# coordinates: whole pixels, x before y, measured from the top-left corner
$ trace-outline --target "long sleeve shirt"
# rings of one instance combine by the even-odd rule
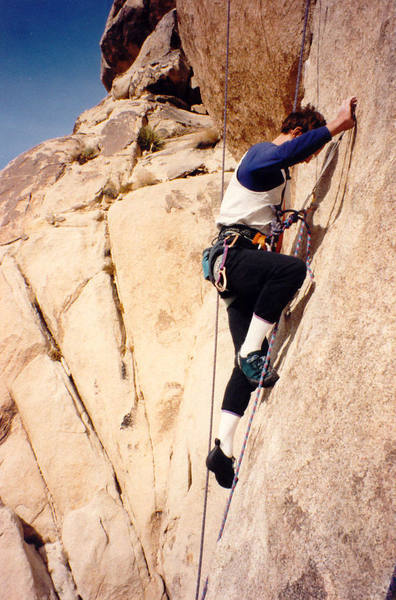
[[[275,207],[281,203],[283,192],[288,196],[287,175],[288,167],[304,160],[313,154],[332,138],[326,126],[309,131],[280,145],[266,142],[256,144],[249,149],[243,157],[232,177],[224,196],[216,222],[218,226],[237,224],[243,224],[258,230],[265,234],[269,234],[269,226],[275,215]]]

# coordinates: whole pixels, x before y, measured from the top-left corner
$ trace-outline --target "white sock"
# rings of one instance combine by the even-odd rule
[[[270,330],[273,324],[266,321],[260,317],[255,314],[253,314],[245,340],[241,346],[240,351],[241,356],[246,357],[250,353],[261,349],[262,344],[266,336]]]
[[[233,456],[233,443],[235,432],[241,417],[237,414],[222,410],[221,413],[219,426],[218,433],[218,437],[220,440],[220,447],[226,456],[231,457]]]

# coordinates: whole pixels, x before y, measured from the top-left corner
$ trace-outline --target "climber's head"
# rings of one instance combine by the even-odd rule
[[[316,110],[312,105],[308,104],[306,106],[297,111],[290,113],[284,120],[281,127],[281,133],[278,139],[285,139],[287,138],[292,139],[310,130],[318,128],[326,125],[326,121],[321,113]],[[322,148],[304,160],[304,162],[309,163],[314,157],[318,155]]]
[[[300,134],[304,133],[309,130],[315,129],[326,125],[326,121],[321,113],[320,113],[311,105],[309,104],[297,111],[290,113],[284,120],[281,127],[281,132],[287,134],[298,130]]]

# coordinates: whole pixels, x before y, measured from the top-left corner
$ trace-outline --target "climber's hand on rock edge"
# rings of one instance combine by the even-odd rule
[[[341,132],[352,128],[355,124],[355,111],[357,103],[357,96],[351,96],[343,101],[341,105],[337,114],[336,118],[330,122],[327,126],[329,130],[331,135],[333,136]]]

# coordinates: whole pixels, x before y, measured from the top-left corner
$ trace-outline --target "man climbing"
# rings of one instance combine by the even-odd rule
[[[248,405],[251,393],[259,383],[268,347],[267,337],[273,325],[279,320],[282,311],[302,285],[306,274],[306,265],[301,259],[274,252],[280,222],[279,207],[287,201],[289,173],[287,168],[301,162],[309,162],[333,136],[354,126],[354,112],[357,101],[356,97],[350,97],[343,102],[335,118],[326,126],[325,118],[310,105],[289,115],[282,124],[281,133],[271,142],[259,143],[251,147],[237,166],[223,199],[217,221],[219,235],[209,254],[209,266],[210,278],[226,302],[230,330],[236,354],[235,365],[224,394],[217,439],[206,460],[207,468],[214,473],[217,481],[222,487],[231,488],[234,476],[233,440],[239,421]],[[269,367],[262,383],[263,387],[273,386],[279,377],[274,369]]]

